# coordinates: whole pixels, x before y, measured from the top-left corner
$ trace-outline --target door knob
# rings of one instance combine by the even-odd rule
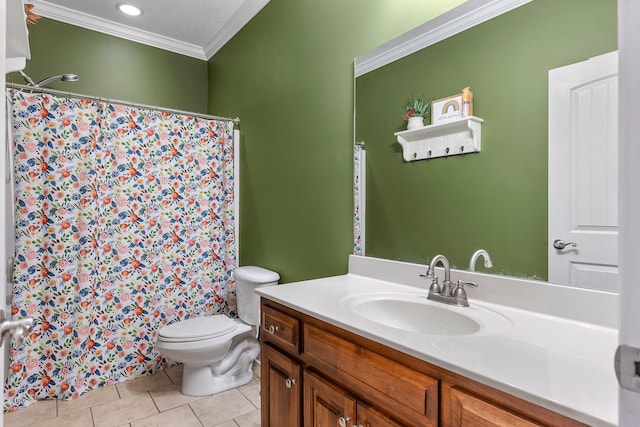
[[[577,247],[577,243],[573,242],[564,242],[564,241],[560,239],[556,239],[553,243],[554,248],[560,250],[564,249],[568,246]]]
[[[15,340],[17,345],[21,345],[24,338],[33,328],[34,323],[34,319],[29,317],[17,320],[9,320],[5,318],[4,310],[0,310],[0,347],[4,341],[4,339],[7,335],[11,335]]]
[[[291,389],[296,382],[296,381],[297,380],[288,378],[285,380],[285,384],[286,388]]]

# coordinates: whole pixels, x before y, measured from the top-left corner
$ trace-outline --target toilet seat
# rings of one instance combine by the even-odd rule
[[[237,328],[236,323],[230,318],[225,315],[214,315],[212,316],[205,316],[179,321],[161,328],[158,332],[159,339],[166,342],[188,342],[205,340],[222,336],[232,332]]]

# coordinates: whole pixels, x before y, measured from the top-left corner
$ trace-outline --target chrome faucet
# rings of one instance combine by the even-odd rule
[[[466,282],[459,280],[453,283],[450,281],[450,265],[448,259],[443,255],[436,255],[431,261],[425,276],[433,279],[429,289],[428,299],[439,302],[464,307],[468,307],[469,305],[466,292],[464,288],[465,285],[469,286],[478,287],[477,283],[473,282]],[[438,278],[435,273],[435,266],[440,263],[444,267],[445,273],[442,286],[438,283]]]
[[[439,294],[448,295],[450,294],[451,285],[450,276],[450,265],[447,258],[443,255],[436,255],[431,261],[427,271],[427,277],[432,277],[432,284],[430,288],[430,292],[432,291]],[[438,282],[438,278],[435,273],[435,268],[438,263],[441,263],[444,269],[444,278],[442,287],[441,288]]]
[[[485,268],[489,268],[493,267],[492,261],[487,251],[482,249],[479,249],[473,254],[470,260],[469,269],[471,272],[475,271],[475,267],[476,263],[479,258],[479,257],[483,257],[484,261],[484,266]]]

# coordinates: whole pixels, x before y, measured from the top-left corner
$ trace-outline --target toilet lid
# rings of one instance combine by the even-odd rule
[[[209,339],[224,335],[232,331],[236,328],[235,321],[224,315],[215,315],[211,316],[204,316],[175,322],[160,329],[158,333],[160,337],[168,341],[176,342],[177,341],[189,341]]]

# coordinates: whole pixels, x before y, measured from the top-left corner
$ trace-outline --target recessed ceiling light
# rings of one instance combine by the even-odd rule
[[[121,12],[131,16],[138,16],[142,13],[140,9],[138,7],[128,4],[120,4],[119,3],[118,8]]]

